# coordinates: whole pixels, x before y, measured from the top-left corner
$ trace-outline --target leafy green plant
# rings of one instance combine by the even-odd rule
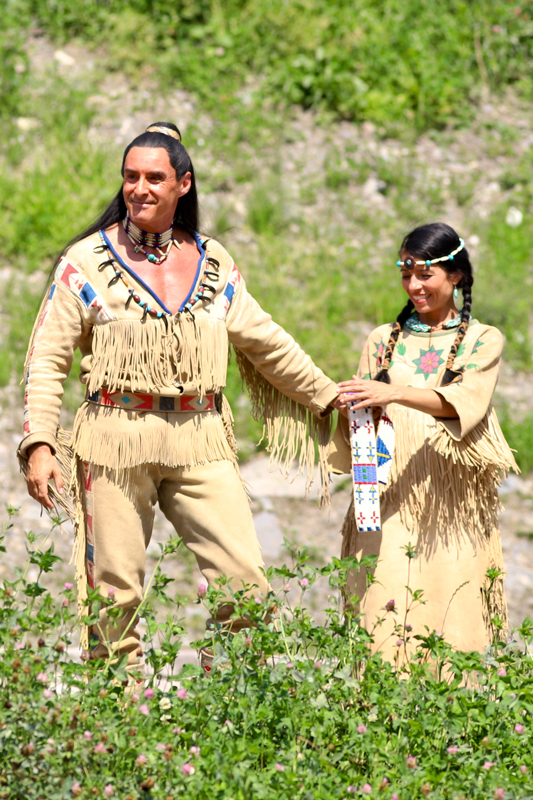
[[[437,4],[434,0],[334,0],[205,0],[198,2],[183,0],[170,4],[155,0],[80,0],[74,4],[65,0],[9,0],[8,7],[22,10],[24,19],[30,14],[51,35],[61,40],[75,35],[99,45],[109,44],[110,66],[133,71],[147,67],[163,71],[210,103],[231,102],[232,93],[242,91],[247,74],[256,75],[255,88],[246,94],[248,102],[275,98],[276,105],[296,103],[306,107],[324,108],[346,118],[372,121],[394,127],[407,121],[419,130],[464,120],[471,114],[469,99],[476,99],[485,89],[500,90],[513,83],[526,97],[531,90],[530,68],[532,24],[528,1],[520,6],[481,0],[468,3],[452,0]],[[137,37],[136,48],[130,48],[131,35]]]
[[[0,125],[6,135],[12,133],[14,119],[20,112],[21,94],[27,79],[28,71],[28,62],[25,50],[24,28],[28,21],[28,15],[21,7],[11,3],[3,11],[0,33]]]
[[[514,635],[483,654],[454,652],[436,632],[418,635],[419,647],[403,668],[395,668],[368,651],[372,636],[353,613],[342,613],[337,599],[349,569],[371,568],[374,558],[333,560],[327,566],[311,567],[306,551],[294,551],[291,565],[269,570],[273,596],[257,598],[251,586],[232,594],[239,614],[249,618],[251,626],[234,635],[214,626],[197,646],[211,646],[216,656],[210,673],[193,664],[175,667],[183,636],[181,617],[185,598],[171,598],[171,581],[156,567],[141,612],[144,619],[144,647],[149,676],[138,680],[124,669],[124,659],[92,660],[85,654],[76,659],[75,595],[71,582],[54,589],[53,572],[57,557],[49,540],[28,533],[29,566],[38,572],[18,571],[0,587],[0,797],[4,800],[62,800],[93,797],[168,800],[182,794],[202,798],[291,798],[331,800],[349,797],[379,796],[391,800],[403,797],[531,798],[533,689],[533,624],[527,618]],[[317,624],[306,609],[306,597],[317,580],[329,580],[331,595],[324,625]],[[199,586],[197,601],[212,611],[229,590],[223,578],[216,587]],[[102,598],[94,591],[88,599],[86,621],[90,622],[104,603],[113,614],[113,597]],[[180,545],[178,539],[162,549],[161,559]]]

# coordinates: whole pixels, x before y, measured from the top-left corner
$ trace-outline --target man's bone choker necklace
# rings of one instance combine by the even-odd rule
[[[156,264],[160,264],[164,262],[168,256],[173,243],[180,249],[179,244],[173,237],[173,231],[172,227],[162,233],[153,233],[140,230],[130,219],[127,214],[122,224],[128,237],[134,246],[134,251],[143,253],[149,262]],[[151,247],[159,251],[160,258],[151,253],[147,253],[144,249],[146,246]]]

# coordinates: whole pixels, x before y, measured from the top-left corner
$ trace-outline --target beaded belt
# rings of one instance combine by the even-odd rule
[[[147,410],[163,412],[199,412],[215,410],[215,394],[210,394],[205,395],[201,398],[197,395],[164,396],[140,393],[122,392],[111,392],[103,388],[91,393],[87,393],[86,398],[89,402],[131,410]]]

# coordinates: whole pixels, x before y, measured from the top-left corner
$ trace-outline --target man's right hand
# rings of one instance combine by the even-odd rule
[[[26,480],[29,494],[48,510],[52,510],[54,506],[49,496],[48,483],[50,479],[54,480],[56,488],[59,494],[63,494],[63,481],[59,464],[53,455],[49,445],[42,443],[38,443],[29,447],[28,454],[28,467],[26,476]]]

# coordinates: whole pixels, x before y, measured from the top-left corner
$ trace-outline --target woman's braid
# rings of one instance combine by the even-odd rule
[[[465,275],[462,288],[464,301],[461,316],[461,321],[454,341],[447,358],[446,369],[441,385],[447,385],[455,381],[461,376],[463,369],[455,370],[453,368],[455,358],[461,344],[466,334],[471,316],[472,296],[471,288],[472,280],[467,284]]]
[[[414,308],[413,302],[409,299],[407,303],[398,316],[392,327],[387,344],[385,348],[381,365],[381,369],[373,380],[384,382],[390,384],[390,378],[388,371],[397,342],[401,331],[407,320],[411,314]]]

